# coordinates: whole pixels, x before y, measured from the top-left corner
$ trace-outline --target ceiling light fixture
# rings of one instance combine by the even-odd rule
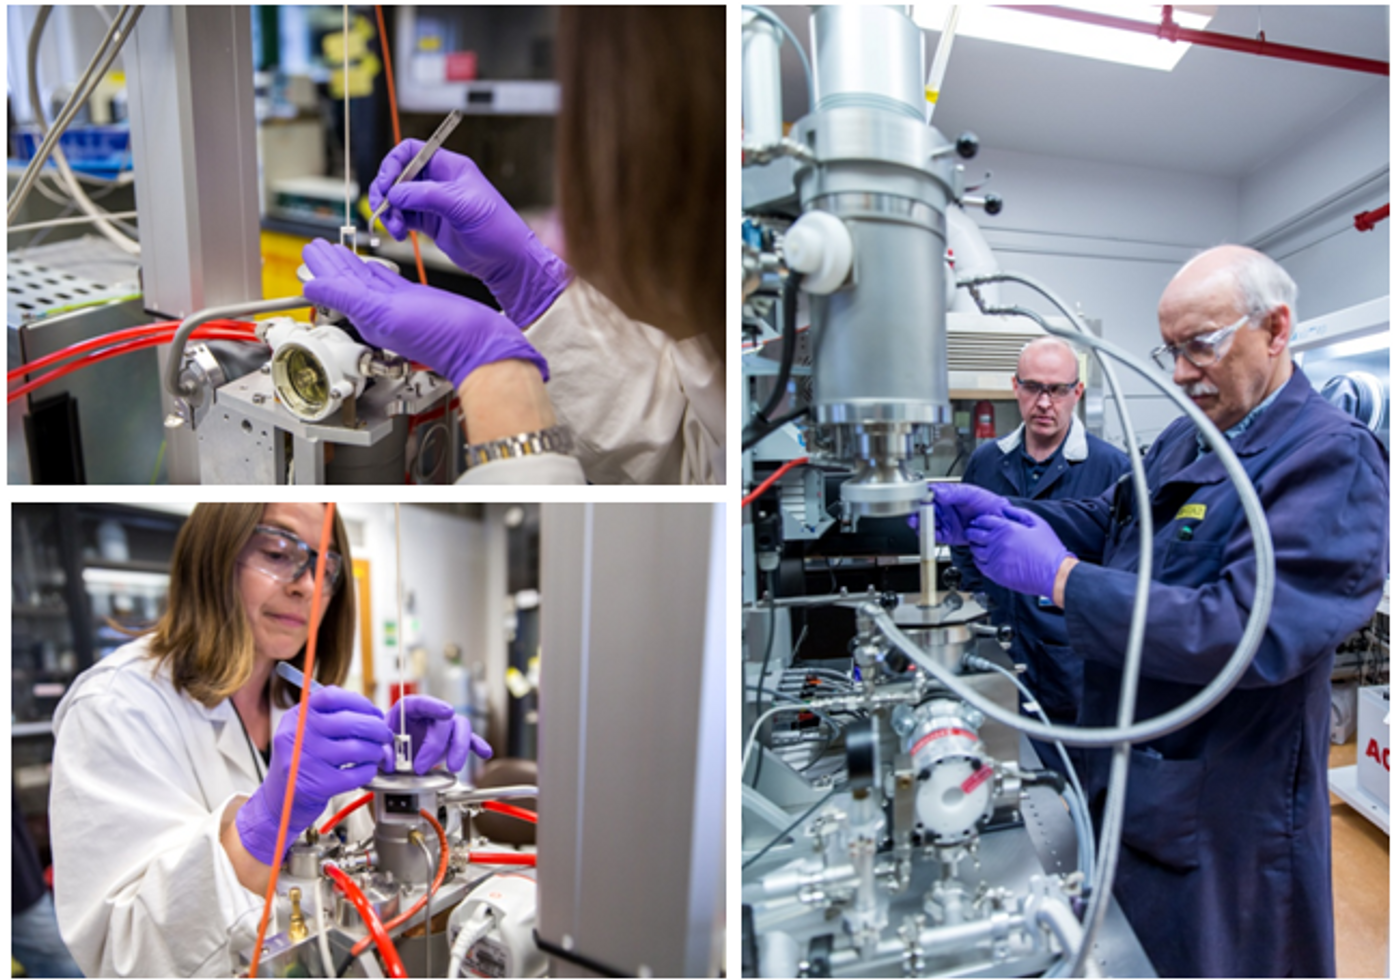
[[[1057,20],[1020,11],[989,6],[960,4],[957,34],[961,37],[971,37],[1163,71],[1171,71],[1192,45],[1090,24]],[[1062,4],[1068,8],[1108,14],[1152,24],[1161,23],[1162,8],[1158,5],[1129,5],[1118,3]],[[935,33],[943,29],[951,3],[914,4],[914,20],[920,26]],[[1215,14],[1215,7],[1174,7],[1171,12],[1178,27],[1203,30]]]

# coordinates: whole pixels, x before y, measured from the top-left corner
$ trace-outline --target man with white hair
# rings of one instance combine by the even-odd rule
[[[1364,426],[1321,399],[1288,355],[1296,285],[1272,259],[1240,246],[1222,246],[1197,255],[1168,284],[1157,309],[1163,342],[1153,355],[1229,441],[1263,504],[1274,545],[1276,583],[1265,635],[1241,681],[1212,711],[1176,732],[1133,746],[1115,894],[1161,976],[1332,976],[1335,971],[1327,775],[1331,672],[1337,644],[1370,620],[1382,594],[1388,562],[1388,462],[1386,450]],[[1177,419],[1162,432],[1145,459],[1154,531],[1152,573],[1136,717],[1147,720],[1183,704],[1216,677],[1237,646],[1254,603],[1258,570],[1241,502],[1221,463],[1186,419]],[[1063,610],[1070,644],[1085,662],[1082,726],[1114,725],[1140,556],[1133,494],[1126,483],[1094,499],[1014,506],[992,495],[954,494],[938,511],[939,532],[952,543],[968,543],[983,574],[1015,591],[1049,595]],[[1108,751],[1086,752],[1085,790],[1101,812],[1108,776]]]
[[[1012,382],[1023,423],[1003,438],[980,446],[971,457],[962,481],[1007,497],[1034,500],[1079,499],[1096,496],[1114,484],[1130,465],[1123,452],[1089,433],[1074,412],[1084,392],[1076,351],[1065,341],[1049,336],[1033,340],[1022,349]],[[1083,660],[1070,649],[1062,611],[1045,596],[1021,595],[981,576],[967,547],[954,547],[951,559],[961,573],[960,590],[987,594],[994,623],[1012,628],[1011,658],[1026,668],[1026,683],[1049,718],[1056,723],[1074,724],[1082,696]],[[1045,742],[1032,742],[1044,765],[1062,771],[1060,756]]]

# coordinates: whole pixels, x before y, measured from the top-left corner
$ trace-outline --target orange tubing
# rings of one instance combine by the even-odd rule
[[[420,809],[420,815],[430,822],[439,838],[440,848],[440,857],[436,874],[429,890],[404,912],[385,923],[385,931],[391,931],[408,921],[426,906],[431,896],[436,894],[445,876],[451,856],[450,849],[444,829],[436,818],[425,809]],[[364,937],[352,949],[352,956],[357,958],[367,949],[372,937]]]
[[[296,731],[274,853],[277,861],[272,865],[264,905],[250,964],[249,977],[257,977],[260,957],[271,912],[276,896],[276,887],[285,846],[296,786],[312,684],[308,682],[302,687]],[[314,678],[316,644],[322,611],[321,600],[325,583],[326,555],[333,538],[335,504],[327,502],[316,564],[311,610],[303,671],[306,678]],[[386,934],[384,944],[381,948],[393,976],[407,976]],[[366,913],[377,922],[372,909],[365,900],[362,915]],[[392,972],[393,966],[389,961],[390,954],[398,965],[398,973]],[[344,884],[360,892],[348,878],[344,878]]]
[[[386,926],[382,923],[362,891],[344,871],[333,863],[328,862],[322,867],[355,906],[371,934],[353,949],[357,958],[371,942],[375,943],[383,958],[390,977],[406,979],[408,975],[397,951],[388,935]],[[257,947],[255,957],[249,976],[255,977]]]
[[[96,352],[91,352],[75,360],[38,377],[21,386],[10,391],[7,396],[7,403],[11,403],[39,388],[83,368],[120,355],[169,343],[173,336],[173,330],[168,333],[162,333],[130,341]],[[202,325],[191,337],[202,340],[228,340],[257,342],[254,335],[240,331],[207,329],[208,325]]]
[[[375,5],[375,9],[381,53],[384,62],[391,121],[395,145],[402,142],[399,114],[396,99],[392,62],[386,35],[385,24],[381,5]],[[410,231],[410,239],[412,243],[420,284],[427,285],[425,269],[416,232]]]
[[[372,791],[360,797],[339,811],[319,829],[319,834],[328,834],[346,817],[372,800],[374,795]]]
[[[765,492],[786,473],[793,468],[808,463],[810,457],[800,457],[786,462],[741,501],[741,508],[746,507]]]
[[[56,363],[102,347],[108,344],[150,335],[175,331],[181,321],[165,321],[120,330],[75,344],[44,356],[9,371],[7,375],[7,383],[13,383],[23,377]],[[251,335],[253,331],[253,324],[235,320],[214,320],[202,325],[218,329],[245,330]]]
[[[487,800],[482,803],[483,809],[494,812],[499,813],[532,823],[538,823],[538,816],[535,812],[519,807],[493,800]]]

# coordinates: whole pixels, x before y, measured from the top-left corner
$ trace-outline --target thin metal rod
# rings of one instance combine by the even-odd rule
[[[399,697],[402,701],[405,697],[405,662],[404,653],[406,638],[403,611],[403,570],[401,546],[402,536],[401,513],[401,504],[394,502],[397,588],[397,628]],[[406,737],[406,720],[407,714],[406,704],[400,712],[400,734]]]
[[[343,25],[342,48],[343,70],[344,136],[345,207],[345,224],[348,228],[351,224],[351,164],[350,149],[351,145],[350,132],[350,40],[348,14],[348,3],[343,8]]]

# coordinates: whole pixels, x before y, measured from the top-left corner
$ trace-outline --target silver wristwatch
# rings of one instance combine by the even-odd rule
[[[495,460],[532,456],[549,453],[572,455],[574,451],[574,444],[570,430],[564,424],[557,424],[546,429],[514,435],[483,443],[469,445],[466,450],[466,469]]]

